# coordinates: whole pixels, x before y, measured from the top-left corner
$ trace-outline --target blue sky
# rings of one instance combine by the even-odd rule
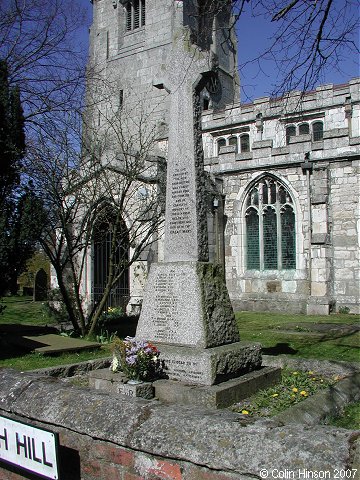
[[[241,97],[242,101],[270,95],[277,78],[277,68],[274,61],[262,61],[260,66],[257,62],[251,63],[246,63],[260,55],[269,44],[271,36],[275,31],[277,24],[269,19],[258,16],[254,18],[251,17],[250,7],[247,6],[247,10],[240,17],[237,27],[241,91]],[[359,65],[359,55],[349,57],[344,57],[342,64],[337,64],[337,68],[328,68],[324,73],[318,84],[326,84],[330,83],[337,84],[346,83],[352,78],[360,76]],[[354,1],[350,11],[359,18],[359,5]],[[355,40],[359,49],[359,30],[355,36]],[[342,0],[334,0],[334,4],[341,5]],[[241,69],[241,64],[247,64]]]
[[[275,31],[276,24],[271,22],[269,18],[258,17],[252,19],[249,6],[248,9],[241,17],[237,26],[239,59],[241,91],[241,102],[247,102],[260,97],[270,95],[277,79],[277,68],[274,61],[267,61],[248,63],[262,53],[270,41],[271,34]],[[354,56],[351,58],[345,58],[343,63],[339,65],[337,69],[329,68],[325,73],[323,77],[319,80],[319,84],[330,83],[338,84],[347,82],[352,78],[360,75],[359,66],[359,58]],[[80,4],[88,11],[87,25],[79,32],[84,44],[84,48],[87,48],[88,28],[91,22],[91,14],[92,6],[89,0],[79,0]],[[356,1],[354,1],[354,15],[359,15],[359,8]],[[335,3],[341,2],[344,0],[334,0]],[[359,46],[359,35],[357,35],[357,43]]]

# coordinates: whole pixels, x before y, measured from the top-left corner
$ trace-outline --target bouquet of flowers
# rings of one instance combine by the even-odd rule
[[[116,337],[113,342],[112,350],[113,352],[113,359],[110,368],[113,372],[122,371],[130,380],[151,380],[160,376],[162,371],[161,364],[159,357],[160,353],[157,347],[148,342],[136,339],[132,337],[127,337],[123,340]]]

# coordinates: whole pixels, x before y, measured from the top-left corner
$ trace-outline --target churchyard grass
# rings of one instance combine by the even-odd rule
[[[111,357],[110,347],[108,345],[104,345],[97,350],[68,353],[64,353],[59,355],[44,355],[36,353],[30,353],[24,354],[19,351],[15,353],[13,357],[6,358],[2,359],[0,355],[0,368],[13,368],[22,371],[32,370],[51,367],[61,365],[65,365],[103,358]]]
[[[334,384],[341,379],[339,376],[322,376],[313,371],[296,371],[285,368],[282,372],[281,381],[276,385],[260,391],[248,398],[232,406],[231,410],[241,414],[245,417],[271,417],[285,410],[302,401],[321,390]],[[346,406],[342,412],[336,417],[331,417],[326,419],[326,424],[352,429],[360,429],[360,401]]]
[[[242,340],[255,341],[262,343],[264,354],[276,355],[283,354],[295,357],[310,358],[355,362],[360,362],[359,347],[360,343],[359,316],[348,314],[334,314],[327,316],[313,316],[272,313],[244,312],[236,312],[236,318]]]
[[[98,350],[67,353],[56,355],[44,355],[36,353],[28,353],[21,349],[8,343],[5,336],[1,331],[1,325],[14,325],[47,326],[54,326],[54,322],[53,318],[49,316],[42,302],[33,302],[31,297],[13,296],[2,298],[2,304],[6,306],[0,318],[0,367],[13,368],[23,371],[81,362],[99,358],[111,357],[110,347],[107,345],[102,345]]]
[[[304,371],[294,371],[286,368],[282,371],[281,382],[273,386],[258,392],[250,398],[240,402],[232,407],[232,410],[236,411],[245,415],[253,416],[272,416],[300,402],[322,389],[334,384],[337,378],[330,378],[319,375],[312,371],[302,372]]]
[[[359,316],[346,314],[335,314],[327,316],[313,316],[284,314],[263,312],[237,312],[236,317],[242,340],[257,341],[261,343],[266,354],[284,354],[297,357],[338,360],[345,361],[359,361],[360,332],[354,330],[359,323]],[[31,297],[19,297],[6,297],[2,301],[6,308],[0,318],[0,324],[53,325],[53,320],[47,314],[41,302],[33,302]],[[105,346],[98,351],[67,354],[52,357],[33,354],[14,353],[13,357],[0,358],[0,366],[6,366],[26,370],[82,361],[93,358],[105,357],[111,355]],[[306,327],[314,324],[330,324],[343,325],[351,330],[343,332],[326,330],[319,332]]]
[[[54,321],[47,313],[42,302],[34,302],[30,296],[12,296],[2,298],[1,303],[5,308],[2,315],[0,315],[0,324],[15,324],[38,325],[50,325],[54,324]]]
[[[331,425],[343,428],[354,429],[360,429],[360,402],[347,405],[341,415],[337,417],[333,417],[329,419],[326,423],[329,425]]]

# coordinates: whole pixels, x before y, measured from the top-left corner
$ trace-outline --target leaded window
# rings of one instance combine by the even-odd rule
[[[273,270],[296,269],[295,217],[293,203],[291,196],[285,187],[275,177],[267,176],[260,179],[249,191],[246,201],[245,219],[246,231],[246,268],[252,270]]]
[[[125,307],[129,296],[129,271],[128,267],[129,259],[129,240],[128,231],[124,222],[118,216],[116,211],[109,205],[105,205],[99,214],[97,220],[94,225],[93,236],[93,278],[92,293],[94,304],[97,304],[103,296],[108,284],[109,276],[118,278],[116,282],[112,287],[106,304],[106,308],[110,306],[120,306]]]
[[[309,134],[309,125],[308,123],[304,123],[299,125],[299,135]]]
[[[226,145],[226,140],[224,138],[220,138],[217,142],[217,153],[219,156],[220,152],[221,147],[227,146]]]
[[[294,126],[289,126],[287,127],[286,128],[286,144],[288,145],[290,142],[291,137],[296,136],[296,127]]]

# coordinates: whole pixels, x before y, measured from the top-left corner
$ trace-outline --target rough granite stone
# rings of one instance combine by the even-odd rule
[[[243,424],[241,415],[235,413],[209,410],[202,408],[178,406],[166,406],[152,401],[102,393],[98,391],[75,388],[53,379],[42,379],[5,369],[0,372],[0,385],[9,387],[13,383],[23,387],[11,390],[0,388],[0,413],[20,416],[23,421],[44,423],[47,429],[55,430],[63,427],[88,436],[163,457],[182,460],[210,468],[259,478],[260,468],[287,470],[297,472],[301,469],[331,471],[351,468],[350,455],[354,439],[354,431],[325,426],[279,425],[271,421],[257,421],[251,424]]]
[[[261,345],[257,343],[243,342],[229,344],[206,349],[167,345],[161,345],[160,350],[160,358],[164,360],[166,376],[170,379],[184,382],[190,384],[211,385],[225,381],[261,367]]]
[[[128,396],[129,397],[139,397],[147,399],[152,399],[154,396],[154,388],[150,382],[142,382],[135,384],[128,383],[128,379],[122,372],[114,373],[106,369],[89,372],[89,386],[96,389]]]
[[[194,384],[211,385],[256,368],[260,366],[260,347],[239,347],[239,334],[221,266],[209,263],[209,248],[207,232],[207,203],[201,121],[201,93],[209,82],[219,82],[215,72],[216,62],[211,50],[202,49],[193,44],[188,29],[180,27],[174,33],[171,53],[167,60],[167,67],[163,86],[170,94],[170,103],[164,248],[164,263],[153,264],[147,282],[136,337],[159,344],[168,378]],[[227,350],[221,345],[232,345]]]
[[[171,263],[158,263],[152,265],[147,283],[141,314],[137,329],[136,336],[153,342],[205,348],[239,341],[239,335],[223,275],[220,267],[209,263],[189,262],[173,262]]]
[[[170,403],[203,406],[207,408],[225,408],[241,400],[250,396],[259,390],[267,388],[280,381],[281,375],[281,368],[266,367],[216,385],[206,386],[184,384],[183,382],[167,380],[158,380],[154,382],[155,392],[155,397],[165,403]]]

